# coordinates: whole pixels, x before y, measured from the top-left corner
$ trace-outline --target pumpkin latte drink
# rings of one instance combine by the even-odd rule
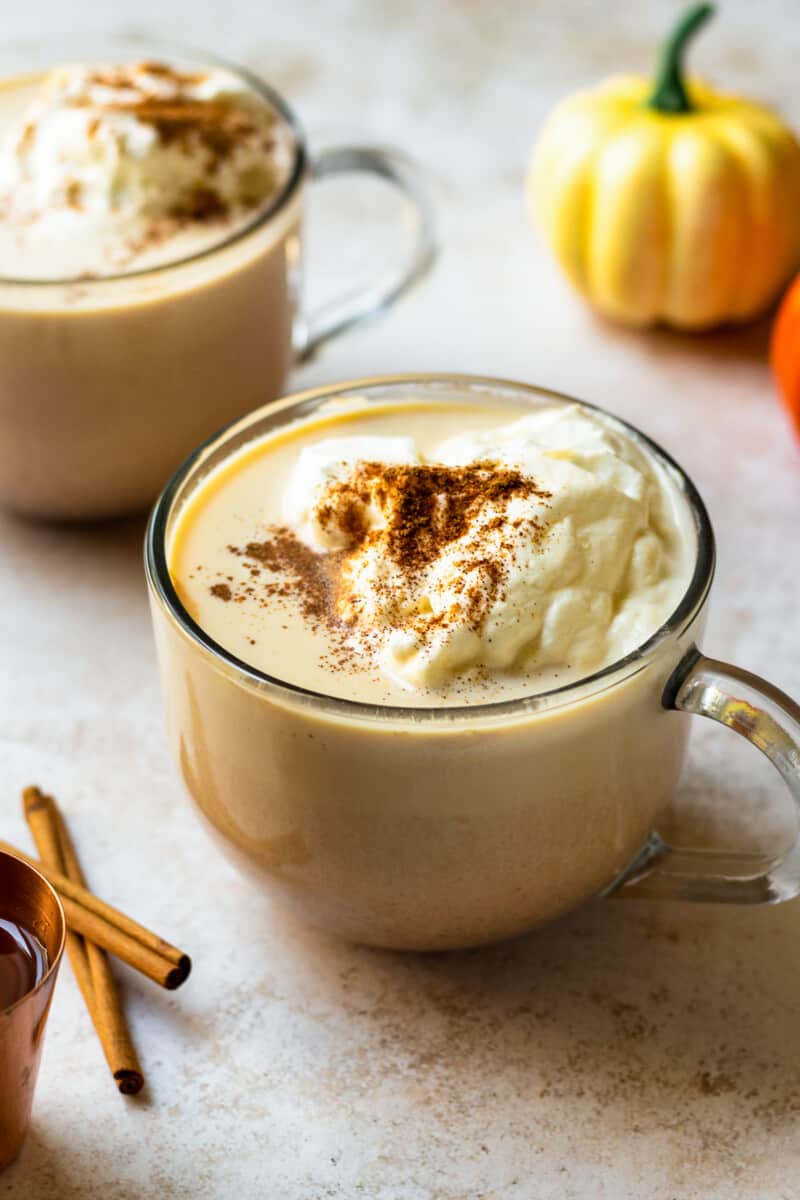
[[[284,205],[280,217],[254,228],[287,194],[298,160],[294,129],[265,92],[232,70],[147,60],[61,66],[43,74],[6,79],[0,90],[0,502],[30,514],[66,518],[116,515],[146,505],[193,443],[280,389],[290,360],[293,307],[286,264],[297,236],[298,201]]]
[[[440,948],[480,943],[523,931],[609,886],[633,858],[669,803],[681,765],[687,723],[660,709],[660,697],[675,657],[633,669],[631,663],[681,604],[696,567],[698,532],[677,471],[624,425],[589,407],[497,381],[401,380],[291,400],[235,425],[179,473],[153,515],[148,550],[155,623],[171,739],[191,795],[230,852],[311,922],[354,939],[395,947]]]

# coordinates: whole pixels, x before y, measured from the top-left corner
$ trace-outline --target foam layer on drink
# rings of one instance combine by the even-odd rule
[[[185,604],[217,642],[267,673],[317,691],[373,702],[419,705],[480,702],[533,694],[582,678],[623,657],[653,634],[676,607],[687,586],[696,547],[685,502],[665,469],[638,444],[578,406],[552,405],[526,412],[446,405],[369,406],[356,406],[335,416],[307,421],[246,449],[213,476],[186,508],[172,543],[172,573]]]

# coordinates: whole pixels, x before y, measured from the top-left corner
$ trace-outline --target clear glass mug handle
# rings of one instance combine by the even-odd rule
[[[435,259],[436,249],[433,208],[424,179],[415,164],[401,153],[375,146],[346,145],[326,149],[317,154],[311,165],[311,181],[345,173],[363,173],[377,175],[397,188],[410,202],[414,218],[414,243],[406,260],[396,267],[386,270],[372,283],[326,303],[310,313],[299,314],[294,333],[294,348],[297,361],[306,361],[326,342],[355,325],[376,316],[390,307],[407,291],[424,277]]]
[[[745,904],[777,903],[800,895],[800,706],[779,689],[747,671],[705,657],[694,647],[682,660],[667,685],[663,699],[664,707],[712,718],[743,736],[769,758],[789,787],[798,815],[798,834],[789,852],[778,859],[758,852],[751,853],[672,847],[654,833],[620,880],[614,882],[614,897],[677,899]]]

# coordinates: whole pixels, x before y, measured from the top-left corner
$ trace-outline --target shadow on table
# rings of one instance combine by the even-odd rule
[[[683,332],[666,328],[642,329],[629,328],[614,323],[594,313],[592,319],[604,340],[621,344],[630,343],[632,348],[657,355],[660,363],[671,357],[684,361],[693,358],[712,360],[716,364],[729,363],[734,364],[768,362],[771,333],[777,306],[757,321],[737,326],[733,325],[706,332]]]
[[[0,511],[3,544],[11,547],[18,552],[50,551],[55,548],[62,548],[82,561],[90,561],[95,558],[107,561],[110,555],[115,561],[141,562],[147,518],[147,513],[123,519],[94,522],[51,522]]]
[[[121,633],[130,632],[130,622],[137,612],[144,618],[147,610],[144,578],[143,549],[146,520],[145,515],[120,521],[91,524],[62,524],[38,522],[0,512],[0,542],[7,567],[12,573],[17,595],[25,599],[17,602],[21,620],[23,604],[26,612],[61,618],[68,612],[79,615],[86,610],[95,621],[98,612],[117,613]]]

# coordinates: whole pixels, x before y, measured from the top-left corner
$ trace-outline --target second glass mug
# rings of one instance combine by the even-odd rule
[[[191,449],[223,425],[282,393],[289,369],[345,329],[389,307],[427,272],[435,253],[432,213],[424,184],[414,165],[401,154],[377,147],[352,145],[330,148],[309,157],[301,127],[286,101],[261,79],[212,56],[136,38],[96,39],[82,37],[0,50],[0,76],[24,77],[64,62],[124,62],[133,59],[164,59],[184,69],[226,67],[272,104],[290,126],[294,139],[292,168],[283,189],[244,228],[179,262],[104,278],[35,280],[0,278],[0,504],[32,516],[72,520],[118,516],[145,508]],[[347,171],[377,175],[403,193],[413,215],[413,240],[405,260],[389,266],[372,283],[308,313],[298,310],[304,193],[308,183]]]
[[[681,602],[663,626],[632,653],[581,681],[526,699],[455,708],[404,708],[370,705],[313,693],[249,667],[210,638],[183,607],[168,572],[168,547],[177,514],[209,473],[245,443],[310,415],[333,396],[358,395],[377,405],[407,395],[440,403],[532,406],[578,402],[540,388],[469,376],[398,376],[314,389],[251,414],[201,447],[173,477],[154,509],[147,534],[146,565],[171,745],[188,790],[227,852],[308,922],[355,941],[402,949],[446,949],[481,944],[521,933],[599,894],[755,903],[785,900],[800,893],[800,838],[784,858],[670,847],[658,834],[682,768],[691,713],[713,718],[745,737],[770,758],[788,784],[800,813],[800,708],[787,695],[750,673],[704,657],[695,646],[703,630],[714,567],[714,538],[705,507],[689,477],[658,447],[630,425],[585,405],[615,432],[635,441],[671,475],[691,513],[696,543],[694,573]]]

